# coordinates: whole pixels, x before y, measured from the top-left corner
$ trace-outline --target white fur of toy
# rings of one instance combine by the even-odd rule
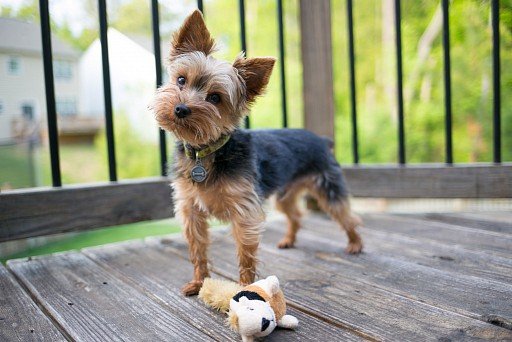
[[[261,337],[269,335],[275,328],[277,324],[274,312],[270,306],[269,303],[258,300],[250,300],[245,297],[241,297],[238,303],[232,299],[230,303],[230,314],[234,313],[238,318],[238,325],[237,329],[241,336],[243,341],[252,341],[254,337]],[[262,332],[263,327],[262,327],[264,320],[269,324]]]

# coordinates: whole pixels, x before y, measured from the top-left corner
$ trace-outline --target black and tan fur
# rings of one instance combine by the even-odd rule
[[[245,58],[241,53],[232,64],[212,58],[214,43],[199,11],[195,11],[186,20],[181,28],[173,37],[168,62],[169,83],[159,89],[152,106],[158,124],[175,135],[178,140],[173,176],[174,199],[176,213],[182,219],[194,269],[194,279],[183,287],[183,292],[187,295],[197,294],[205,277],[209,275],[207,261],[207,248],[209,243],[207,219],[211,216],[232,223],[232,234],[236,242],[239,261],[240,283],[249,284],[254,281],[257,261],[256,256],[261,228],[265,217],[261,203],[272,194],[277,194],[277,206],[288,218],[288,231],[278,247],[285,248],[293,247],[300,224],[300,214],[297,204],[298,197],[306,191],[316,198],[320,206],[346,231],[349,241],[346,252],[357,253],[362,250],[362,241],[355,229],[360,223],[359,218],[350,211],[348,196],[341,169],[331,152],[332,142],[305,130],[242,130],[238,128],[242,119],[255,99],[264,92],[275,62],[274,58]],[[184,144],[192,150],[198,150],[219,140],[222,135],[230,135],[228,142],[218,150],[200,160],[208,172],[205,182],[194,182],[189,174],[197,161],[186,156]],[[176,112],[179,105],[182,112]]]

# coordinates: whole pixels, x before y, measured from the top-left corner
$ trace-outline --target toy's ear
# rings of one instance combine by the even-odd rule
[[[171,44],[171,49],[169,58],[172,59],[182,54],[198,51],[208,55],[214,51],[215,43],[207,28],[200,10],[195,10],[192,14],[187,17],[180,29],[173,34]]]
[[[276,59],[272,57],[252,58],[245,58],[243,54],[240,54],[235,60],[233,64],[244,81],[246,88],[246,100],[249,102],[253,102],[257,96],[262,95],[269,81]]]
[[[270,291],[273,296],[275,294],[279,291],[280,287],[280,286],[278,278],[274,275],[266,278]]]

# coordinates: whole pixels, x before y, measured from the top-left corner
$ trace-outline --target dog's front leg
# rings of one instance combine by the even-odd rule
[[[257,257],[256,257],[260,236],[260,228],[264,220],[255,220],[247,220],[233,221],[233,235],[237,245],[237,251],[239,262],[239,268],[240,284],[245,285],[253,283],[255,278],[256,273]]]
[[[189,247],[189,257],[194,266],[194,275],[193,280],[183,286],[182,291],[186,296],[190,296],[198,294],[202,286],[204,278],[209,276],[207,256],[207,250],[209,243],[209,239],[207,219],[207,214],[194,206],[192,202],[187,202],[180,205],[180,215],[183,221],[185,234]]]

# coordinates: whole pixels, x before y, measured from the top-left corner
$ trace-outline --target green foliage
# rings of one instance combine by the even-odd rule
[[[118,111],[114,117],[114,137],[116,145],[116,156],[118,179],[124,179],[155,176],[159,175],[159,164],[158,147],[156,144],[144,141],[135,133],[126,117],[122,112]],[[106,165],[108,160],[106,136],[104,132],[100,132],[95,140],[95,148],[101,155]]]
[[[492,160],[492,37],[489,0],[455,0],[450,2],[453,128],[454,160],[458,162],[483,162]],[[359,0],[354,2],[356,66],[356,82],[360,160],[364,163],[390,163],[397,161],[396,70],[393,7],[393,0]],[[424,59],[418,50],[439,8],[439,0],[402,1],[402,34],[404,81],[406,143],[407,161],[412,162],[444,162],[444,98],[442,32],[439,28],[427,45],[428,51]],[[343,163],[352,163],[352,143],[347,41],[346,0],[331,0],[335,107],[336,157]],[[299,1],[284,1],[287,102],[290,127],[303,127],[302,98],[302,70],[300,52]],[[116,114],[116,144],[120,178],[158,175],[158,154],[154,145],[140,141],[131,130],[126,120]],[[273,0],[246,1],[247,56],[279,56],[276,0]],[[512,161],[512,15],[512,0],[501,0],[500,5],[502,127],[503,160]],[[219,44],[218,58],[233,60],[241,49],[237,0],[212,0],[204,2],[207,25]],[[124,33],[151,34],[150,6],[148,0],[111,0],[109,4],[109,23]],[[279,64],[278,60],[266,94],[256,103],[251,112],[251,127],[282,127]],[[95,0],[86,0],[83,5],[85,22],[92,23],[75,36],[71,31],[68,23],[52,23],[53,31],[62,39],[83,51],[97,36],[97,9]],[[177,27],[187,13],[181,13],[162,1],[160,7],[162,38],[167,40],[171,29]],[[14,16],[37,21],[37,0],[27,0],[16,13],[9,7],[1,6],[2,16]],[[106,162],[106,144],[101,133],[96,143],[96,148]],[[195,7],[195,1],[187,0],[183,2],[185,8]]]
[[[85,51],[93,42],[98,37],[98,33],[97,29],[93,28],[83,28],[78,35],[73,34],[67,21],[59,25],[52,23],[52,29],[59,38],[66,42],[70,44],[75,48],[80,51]]]
[[[302,105],[302,71],[300,59],[300,37],[298,17],[298,1],[284,1],[284,10],[286,74],[288,117],[289,127],[299,127],[303,126]],[[277,6],[275,0],[266,0],[262,1],[246,1],[246,29],[247,57],[266,56],[279,56],[278,45]],[[232,61],[241,50],[238,6],[238,2],[234,0],[221,0],[217,1],[206,2],[205,15],[208,28],[217,41],[220,49],[216,56]],[[258,128],[277,128],[282,127],[282,115],[280,91],[281,83],[279,71],[281,61],[278,60],[276,64],[268,86],[266,95],[260,98],[253,107],[250,115],[251,127]],[[226,17],[233,18],[226,21]]]
[[[113,15],[113,19],[111,25],[120,31],[127,33],[140,33],[150,35],[151,33],[151,23],[149,1],[145,0],[133,0],[126,3],[119,7],[118,11]],[[133,19],[137,17],[137,21]]]
[[[454,161],[459,162],[487,162],[492,160],[492,37],[490,13],[490,1],[467,0],[450,2],[450,43],[451,63]],[[360,153],[362,162],[397,162],[396,72],[393,7],[393,1],[358,0],[354,5],[356,64],[356,83]],[[439,5],[438,0],[402,1],[402,39],[404,80],[406,143],[407,161],[412,162],[444,162],[444,100],[442,30],[438,30],[428,46],[430,50],[425,59],[420,58],[420,41],[424,38]],[[333,58],[336,108],[337,158],[343,162],[351,162],[351,128],[348,80],[348,60],[345,0],[333,0],[332,7]],[[512,74],[511,61],[512,1],[500,1],[501,59],[501,72],[503,160],[512,160],[512,123],[511,90]],[[391,8],[391,16],[384,15]]]

